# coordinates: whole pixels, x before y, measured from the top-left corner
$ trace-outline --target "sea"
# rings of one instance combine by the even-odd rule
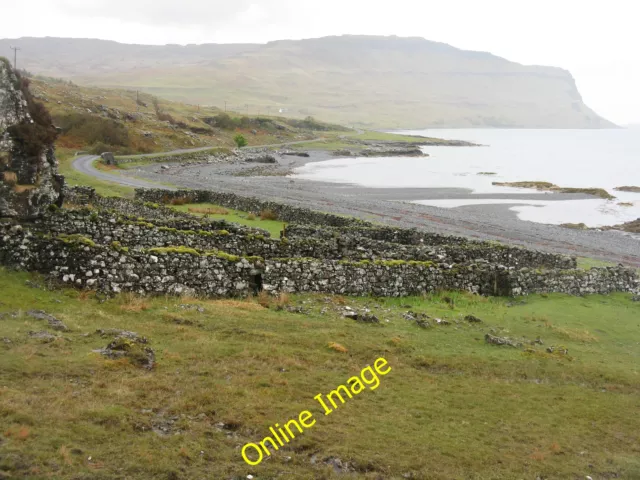
[[[445,199],[416,199],[415,203],[445,208],[455,208],[467,205],[506,204],[522,220],[550,224],[583,223],[590,227],[599,227],[619,224],[640,218],[640,194],[615,191],[616,186],[640,186],[640,129],[568,130],[520,129],[431,129],[404,131],[396,133],[470,141],[482,147],[422,147],[429,157],[357,158],[339,158],[305,165],[294,172],[298,178],[380,188],[457,188]],[[550,194],[536,190],[494,186],[492,182],[514,182],[519,181],[541,181],[550,182],[562,187],[603,188],[616,197],[615,201],[596,198],[585,199],[550,200]],[[491,194],[511,194],[510,198],[491,198]],[[485,194],[483,198],[466,198],[468,193]]]

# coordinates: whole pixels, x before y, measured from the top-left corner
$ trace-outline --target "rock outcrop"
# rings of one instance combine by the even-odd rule
[[[47,111],[42,105],[34,101],[28,89],[28,80],[22,78],[13,69],[6,59],[0,57],[0,217],[11,217],[29,219],[41,216],[51,204],[61,205],[62,199],[61,193],[64,182],[63,177],[57,174],[57,163],[53,145],[57,132]]]

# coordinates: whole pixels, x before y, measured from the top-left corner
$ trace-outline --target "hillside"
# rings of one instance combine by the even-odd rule
[[[122,154],[162,152],[176,149],[208,146],[231,147],[235,145],[233,137],[239,133],[244,135],[250,145],[263,145],[315,138],[320,130],[344,131],[343,127],[312,121],[300,121],[277,117],[226,115],[218,108],[168,101],[162,98],[130,90],[80,86],[76,84],[54,78],[40,76],[29,78],[29,87],[36,100],[43,103],[52,116],[55,123],[63,130],[57,141],[58,148],[87,149],[97,154],[107,150]]]
[[[175,100],[223,107],[226,102],[235,109],[244,111],[247,107],[255,113],[285,109],[288,116],[297,117],[315,116],[330,121],[367,127],[402,128],[490,126],[499,127],[600,128],[614,126],[584,104],[571,74],[559,68],[520,65],[484,52],[464,51],[448,45],[417,38],[344,36],[298,41],[279,41],[261,45],[222,45],[154,46],[128,45],[98,40],[47,38],[27,38],[16,40],[0,40],[0,52],[9,52],[9,43],[22,47],[20,66],[35,73],[71,79],[82,84],[136,89]]]

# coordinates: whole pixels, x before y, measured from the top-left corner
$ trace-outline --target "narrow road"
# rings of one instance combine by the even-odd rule
[[[92,164],[100,157],[96,155],[83,155],[76,158],[72,163],[72,167],[76,170],[82,173],[101,180],[135,188],[159,188],[169,190],[176,190],[175,187],[150,182],[135,178],[127,177],[113,173],[110,173],[96,169]],[[193,153],[215,149],[220,147],[212,147],[199,147],[191,149],[179,149],[166,152],[127,156],[127,158],[143,158],[159,156],[166,156],[189,153]],[[282,147],[323,141],[325,137],[320,137],[315,139],[264,145],[245,147],[245,150],[249,150],[270,147]]]

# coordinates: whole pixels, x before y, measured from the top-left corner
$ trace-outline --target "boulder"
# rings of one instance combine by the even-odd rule
[[[109,152],[105,152],[101,154],[102,163],[106,165],[117,165],[117,162],[115,158],[113,153]]]
[[[54,150],[54,142],[58,132],[44,106],[35,101],[28,89],[29,82],[14,71],[7,60],[0,56],[0,217],[9,217],[23,219],[31,219],[41,217],[50,205],[62,206],[62,191],[65,179],[57,173],[57,163]]]
[[[277,161],[276,158],[271,155],[265,154],[259,154],[257,155],[250,155],[245,158],[245,162],[256,163],[274,164],[278,162]]]

